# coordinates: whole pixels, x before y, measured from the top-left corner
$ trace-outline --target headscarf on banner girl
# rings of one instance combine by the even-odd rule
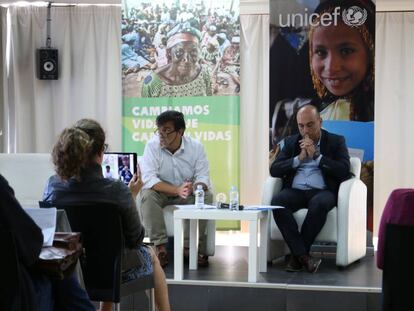
[[[198,29],[192,27],[189,22],[178,24],[167,33],[167,52],[168,64],[151,73],[144,79],[144,83],[142,89],[142,97],[172,97],[195,96],[212,96],[212,91],[211,70],[208,66],[200,64],[200,42],[201,34]]]

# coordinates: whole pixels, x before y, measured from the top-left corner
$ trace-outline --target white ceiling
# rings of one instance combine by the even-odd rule
[[[115,4],[119,5],[121,4],[121,0],[50,0],[50,2],[54,3],[67,4],[79,4],[77,3],[86,4]],[[23,1],[9,0],[0,0],[0,4],[6,4],[18,2],[31,2],[35,3],[36,2],[40,3],[44,2],[45,3],[49,1],[30,0]]]
[[[282,1],[280,0],[240,0],[240,14],[269,14],[269,1]],[[414,10],[414,0],[374,0],[376,3],[376,7],[377,11],[397,11]],[[54,3],[69,3],[73,4],[77,3],[90,4],[121,4],[121,0],[53,0]],[[0,0],[0,3],[9,3],[16,2],[15,0]],[[284,1],[293,1],[291,0],[281,0]],[[34,1],[27,1],[30,2],[36,2]]]

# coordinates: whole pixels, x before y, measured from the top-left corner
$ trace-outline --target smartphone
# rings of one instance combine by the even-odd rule
[[[135,173],[137,173],[138,166],[136,153],[116,152],[109,152],[104,154],[102,165],[102,170],[104,178],[112,179],[116,180],[120,180],[127,185],[130,181]]]

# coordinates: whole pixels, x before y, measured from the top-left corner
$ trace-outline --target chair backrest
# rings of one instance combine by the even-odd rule
[[[414,267],[412,261],[414,257],[414,248],[411,246],[414,239],[414,226],[399,225],[393,224],[387,224],[385,236],[384,261],[383,276],[383,302],[384,306],[383,310],[392,311],[403,311],[414,310],[414,301],[412,298],[413,293],[412,288],[412,284],[414,277]]]
[[[10,154],[0,153],[0,172],[8,181],[10,185],[15,191],[15,196],[22,205],[30,204],[31,205],[37,205],[37,203],[42,197],[45,185],[49,177],[55,173],[50,154],[46,153],[24,153]]]
[[[355,157],[351,157],[350,160],[350,171],[356,178],[360,178],[361,170],[361,161],[359,158]]]
[[[121,220],[116,205],[107,203],[91,203],[91,204],[56,206],[59,209],[65,209],[72,231],[82,233],[83,246],[85,250],[84,258],[81,261],[83,275],[85,286],[91,300],[98,301],[111,301],[117,303],[120,301],[121,269],[122,253],[124,248],[124,241]]]

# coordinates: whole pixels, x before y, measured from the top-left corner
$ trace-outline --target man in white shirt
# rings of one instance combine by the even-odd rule
[[[144,183],[141,198],[141,209],[143,217],[143,222],[150,240],[156,247],[156,252],[162,266],[167,265],[168,261],[166,246],[168,239],[162,210],[166,205],[181,204],[194,204],[194,196],[193,192],[200,183],[205,191],[205,204],[212,204],[212,195],[209,191],[209,164],[202,144],[192,138],[184,136],[185,124],[183,113],[176,111],[165,111],[156,118],[157,129],[153,138],[146,144],[141,164],[142,176]],[[198,265],[203,266],[208,265],[208,257],[204,255],[205,251],[205,235],[206,221],[199,221],[199,256]],[[187,237],[185,243],[189,243]]]

